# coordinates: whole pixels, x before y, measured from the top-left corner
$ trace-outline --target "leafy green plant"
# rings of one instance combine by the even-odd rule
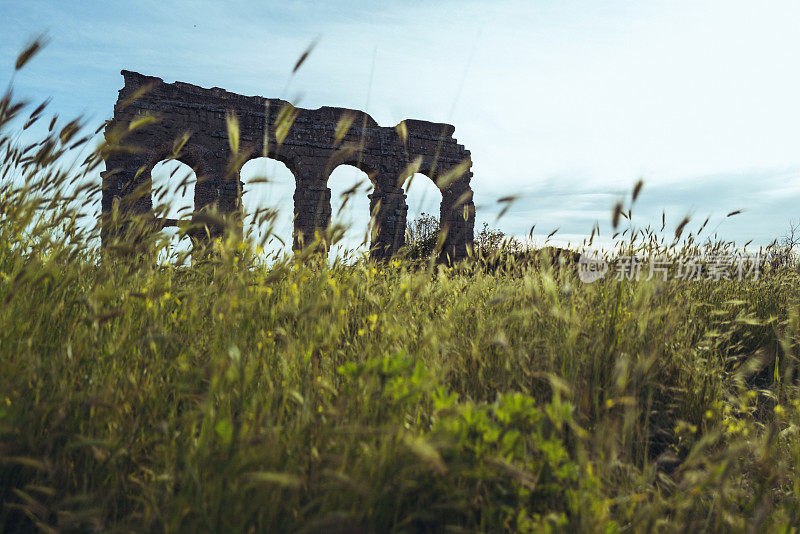
[[[406,257],[413,260],[430,258],[435,254],[440,230],[438,218],[431,214],[423,213],[420,216],[412,221],[407,229],[406,244],[404,253]]]

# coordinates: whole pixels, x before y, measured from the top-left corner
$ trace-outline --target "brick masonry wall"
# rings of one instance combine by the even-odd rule
[[[462,260],[473,243],[475,212],[471,187],[470,153],[453,138],[454,126],[410,119],[394,127],[381,127],[363,111],[329,107],[312,110],[294,107],[283,100],[234,94],[216,87],[208,89],[180,82],[164,83],[161,79],[123,70],[124,84],[104,134],[111,147],[106,158],[106,171],[102,173],[104,227],[115,204],[121,214],[151,214],[152,206],[150,170],[159,162],[171,156],[191,166],[197,175],[194,200],[196,217],[205,208],[213,207],[223,213],[232,213],[241,208],[240,167],[249,159],[264,156],[282,161],[295,176],[294,213],[294,247],[313,241],[314,233],[328,228],[331,216],[329,174],[340,164],[354,165],[368,174],[374,188],[369,196],[374,227],[371,253],[376,260],[392,256],[404,243],[408,207],[402,181],[413,171],[429,176],[441,190],[440,225],[447,232],[441,259]],[[232,112],[238,119],[240,131],[240,154],[231,154],[225,117]],[[148,115],[157,119],[129,132],[130,123]],[[107,244],[113,235],[106,229],[102,236]]]

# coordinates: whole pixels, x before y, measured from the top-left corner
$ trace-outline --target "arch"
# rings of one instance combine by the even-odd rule
[[[406,200],[408,207],[408,223],[420,216],[424,213],[435,216],[438,222],[440,218],[440,212],[443,196],[441,191],[430,177],[419,172],[412,175],[403,185],[404,190],[406,194]]]
[[[187,164],[175,159],[166,159],[155,164],[149,169],[150,181],[150,194],[153,215],[162,222],[157,226],[169,242],[169,248],[175,251],[188,251],[191,245],[189,238],[181,239],[179,226],[180,222],[190,220],[195,210],[195,198],[197,178],[195,171]]]
[[[246,164],[254,160],[273,160],[282,164],[296,179],[301,173],[301,166],[296,155],[288,151],[283,146],[269,146],[266,152],[263,151],[263,146],[248,145],[244,147],[244,152],[250,152],[251,155]]]
[[[212,152],[206,148],[194,143],[184,143],[176,152],[176,148],[179,144],[179,140],[169,144],[162,144],[152,148],[149,152],[147,160],[150,167],[166,159],[173,159],[185,164],[194,169],[206,169],[210,160],[214,158]]]
[[[242,167],[239,173],[242,190],[241,206],[244,229],[264,250],[269,255],[280,255],[291,251],[294,231],[294,204],[293,197],[297,186],[295,175],[288,166],[280,160],[266,157],[258,157],[248,160]]]
[[[409,245],[416,245],[413,254],[430,254],[434,252],[438,237],[438,233],[441,229],[441,208],[443,197],[442,193],[433,180],[423,173],[417,172],[412,175],[404,182],[403,187],[406,195],[407,211],[406,225],[403,230],[405,235],[404,244]],[[433,235],[428,235],[433,231]]]
[[[153,211],[156,217],[172,219],[184,219],[190,217],[195,208],[194,200],[197,177],[194,169],[185,163],[172,159],[159,161],[149,170],[151,181],[151,196],[153,204]]]
[[[331,153],[325,170],[326,176],[326,180],[331,174],[342,166],[355,168],[363,173],[370,184],[374,187],[378,187],[378,179],[380,175],[381,165],[379,160],[357,149],[349,150],[345,147]],[[345,171],[348,172],[356,172],[354,171]],[[346,172],[341,170],[338,172]]]
[[[413,220],[425,213],[434,216],[438,222],[439,234],[443,238],[439,255],[439,261],[451,262],[466,258],[470,252],[474,238],[474,229],[475,209],[470,181],[472,176],[470,171],[471,161],[467,159],[460,162],[447,161],[434,173],[430,167],[425,165],[404,184],[407,192],[409,208],[409,223],[413,225]],[[438,209],[434,209],[434,199],[439,200]]]
[[[337,166],[328,174],[327,184],[330,191],[331,217],[329,225],[333,232],[333,238],[339,240],[331,244],[329,254],[342,258],[352,257],[368,250],[372,239],[371,232],[370,193],[374,187],[374,177],[357,166],[349,163],[344,163]],[[340,230],[341,234],[337,235]]]
[[[218,173],[214,167],[215,157],[211,150],[193,143],[187,143],[176,152],[175,143],[168,145],[164,144],[156,147],[147,154],[145,167],[147,176],[151,177],[153,169],[163,161],[174,161],[186,165],[194,172],[195,180],[193,190],[193,211],[196,212],[205,207],[216,203],[219,199]]]

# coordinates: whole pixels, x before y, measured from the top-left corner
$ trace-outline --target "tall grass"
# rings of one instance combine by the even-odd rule
[[[800,404],[796,368],[800,330],[798,274],[791,270],[765,270],[758,279],[705,281],[671,280],[579,282],[572,265],[538,256],[529,262],[469,262],[450,267],[405,262],[332,264],[308,254],[264,266],[253,243],[232,236],[219,242],[215,252],[190,265],[155,261],[164,242],[152,234],[136,255],[102,252],[81,203],[98,189],[90,184],[106,146],[102,146],[80,166],[61,165],[80,130],[78,123],[53,131],[33,147],[18,146],[21,108],[9,93],[0,105],[0,148],[4,153],[0,191],[0,520],[3,531],[441,532],[636,531],[795,531],[800,523]],[[680,253],[687,242],[663,244],[638,232],[622,248],[635,254]]]

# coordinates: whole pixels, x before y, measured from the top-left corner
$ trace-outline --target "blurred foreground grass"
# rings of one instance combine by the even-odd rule
[[[17,147],[18,132],[9,132],[9,120],[21,112],[8,95],[0,108],[3,167],[0,195],[0,531],[18,531],[431,532],[452,531],[741,531],[795,532],[800,521],[800,399],[797,384],[800,297],[797,272],[780,268],[743,281],[616,281],[613,277],[583,285],[568,264],[495,262],[489,272],[473,263],[449,268],[408,262],[335,264],[302,255],[264,266],[251,242],[221,241],[215,254],[191,267],[155,261],[157,255],[105,256],[96,246],[96,231],[79,222],[80,182],[95,175],[98,154],[64,172],[63,159],[80,128],[68,125],[31,148]]]

